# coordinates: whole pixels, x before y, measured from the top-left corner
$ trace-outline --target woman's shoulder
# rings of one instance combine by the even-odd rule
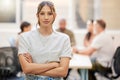
[[[19,36],[21,37],[25,37],[28,38],[35,34],[36,34],[37,30],[34,30],[26,32],[20,34]]]
[[[61,32],[55,31],[55,35],[60,38],[64,39],[68,39],[70,37],[66,34]]]

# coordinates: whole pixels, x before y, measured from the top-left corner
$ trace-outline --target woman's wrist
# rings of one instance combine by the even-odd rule
[[[82,54],[80,50],[79,51],[78,49],[77,54]]]
[[[77,50],[76,53],[79,54],[79,50]]]
[[[53,62],[49,64],[56,68],[59,67],[59,63],[57,62]]]

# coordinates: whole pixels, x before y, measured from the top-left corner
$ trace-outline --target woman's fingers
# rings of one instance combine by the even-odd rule
[[[27,62],[32,63],[32,58],[30,54],[29,53],[25,53],[24,56],[27,61]]]
[[[78,51],[77,48],[73,48],[73,52],[76,53]]]
[[[54,63],[57,68],[58,66],[59,68],[60,64],[56,62]]]
[[[52,65],[56,66],[54,67],[59,67],[60,65],[60,63],[58,62],[50,62],[48,63],[52,63]]]

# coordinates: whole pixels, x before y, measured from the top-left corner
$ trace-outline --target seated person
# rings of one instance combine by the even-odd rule
[[[31,24],[29,22],[23,21],[25,22],[22,22],[20,26],[20,30],[22,30],[17,34],[20,34],[24,32],[27,32],[31,30]]]
[[[85,47],[89,47],[93,40],[95,36],[94,31],[93,20],[89,20],[87,23],[87,31],[88,31],[85,36],[84,41],[84,45]]]
[[[22,30],[17,34],[20,35],[22,33],[27,32],[31,30],[31,24],[29,22],[23,21],[25,22],[22,22],[20,26],[20,30]],[[9,40],[9,44],[10,42],[11,47],[17,47],[18,45],[18,40],[13,37],[10,37]]]
[[[31,24],[29,22],[23,21],[25,22],[22,22],[20,26],[20,30],[22,30],[17,34],[19,35],[25,32],[31,31]],[[16,39],[16,47],[18,47],[18,39]]]
[[[74,49],[74,52],[78,54],[90,55],[91,57],[92,65],[93,65],[92,69],[89,70],[89,80],[97,80],[94,74],[96,73],[94,72],[101,71],[107,71],[107,68],[106,68],[109,64],[111,61],[114,54],[114,51],[112,38],[105,33],[106,25],[106,23],[102,20],[96,20],[94,24],[95,30],[95,31],[97,35],[94,39],[90,46],[87,48],[83,50],[80,50]]]
[[[57,31],[67,34],[69,36],[71,44],[71,48],[72,47],[76,45],[75,36],[74,38],[74,34],[70,29],[69,31],[66,27],[67,23],[65,19],[61,19],[59,23],[59,29],[57,29]]]

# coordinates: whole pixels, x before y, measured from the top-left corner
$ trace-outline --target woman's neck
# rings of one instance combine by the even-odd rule
[[[52,26],[50,27],[40,27],[39,31],[43,36],[47,36],[51,34],[52,34],[53,31]]]

